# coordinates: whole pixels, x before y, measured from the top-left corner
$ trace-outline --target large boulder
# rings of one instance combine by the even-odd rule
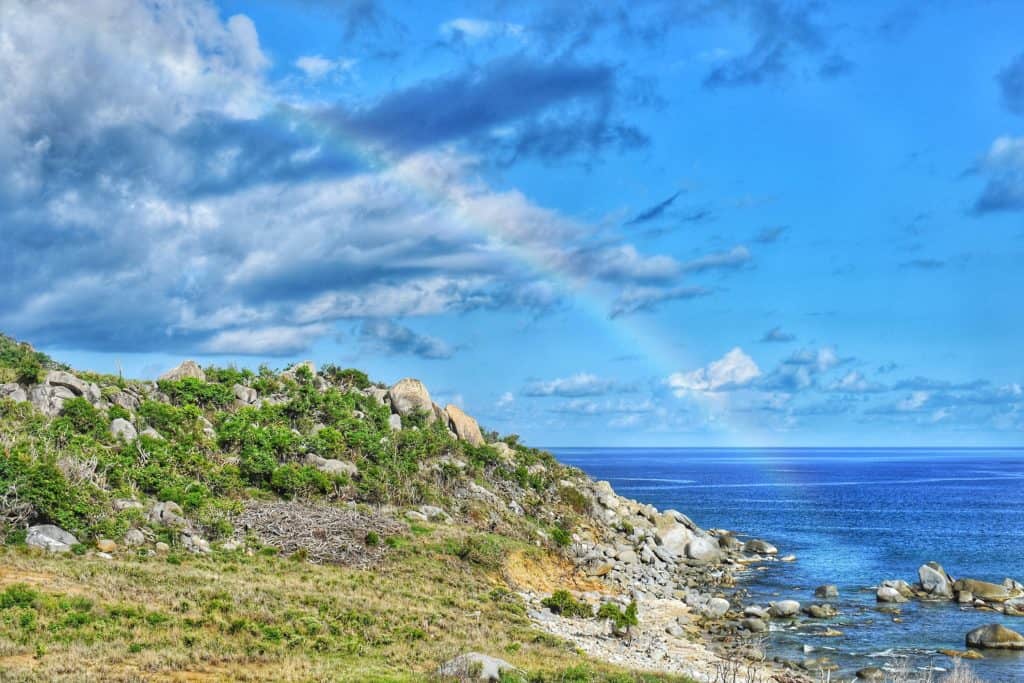
[[[258,396],[256,389],[237,383],[232,386],[234,396],[239,403],[247,405],[257,404]]]
[[[654,517],[653,522],[655,526],[657,537],[661,542],[662,546],[668,549],[676,556],[685,556],[687,546],[696,536],[695,531],[682,522],[672,511],[667,511]]]
[[[454,431],[457,437],[469,443],[474,446],[482,446],[485,442],[478,424],[476,420],[468,415],[457,406],[450,404],[445,407],[444,412],[447,414],[450,428]]]
[[[966,636],[966,646],[971,647],[989,649],[999,649],[1024,650],[1024,636],[1011,629],[998,624],[989,624],[970,631]]]
[[[721,559],[721,551],[716,540],[707,536],[697,536],[690,540],[685,547],[685,555],[692,560],[703,562],[715,562]]]
[[[27,531],[26,540],[27,545],[41,548],[49,552],[61,553],[70,551],[74,545],[78,544],[78,539],[72,534],[52,524],[30,526]]]
[[[454,658],[444,663],[438,670],[438,676],[445,678],[453,678],[463,681],[501,681],[503,673],[511,673],[516,671],[516,667],[504,660],[480,653],[470,652]]]
[[[751,539],[744,544],[744,551],[748,553],[763,555],[769,555],[774,556],[779,552],[773,544],[761,539]]]
[[[936,562],[928,562],[920,567],[918,571],[919,580],[919,584],[922,590],[932,596],[948,599],[952,599],[954,595],[952,580],[942,566]]]
[[[119,438],[125,441],[130,442],[134,441],[138,435],[135,426],[129,421],[123,418],[118,418],[113,420],[110,426],[110,431],[115,438]]]
[[[891,586],[883,585],[876,590],[876,601],[884,603],[900,603],[907,602],[908,598],[903,595],[898,589]]]
[[[28,393],[28,399],[36,409],[48,417],[55,417],[59,415],[63,407],[64,401],[75,397],[74,393],[66,387],[43,384],[32,386]]]
[[[705,617],[716,619],[720,618],[726,615],[730,607],[729,601],[723,598],[716,597],[712,597],[697,610]]]
[[[160,380],[171,381],[175,381],[190,378],[198,379],[202,381],[206,381],[206,377],[205,373],[199,365],[194,361],[190,360],[186,360],[176,367],[168,371],[159,377]]]
[[[774,602],[770,604],[768,612],[774,618],[788,618],[796,616],[801,611],[801,606],[799,602],[795,600],[781,600],[783,601]]]
[[[172,501],[156,502],[149,512],[148,519],[151,523],[169,527],[189,527],[188,521],[184,518],[182,510],[178,504]]]
[[[101,397],[101,393],[97,385],[86,382],[72,374],[64,371],[55,370],[48,372],[45,379],[45,383],[51,386],[65,388],[72,392],[76,397],[84,397],[92,403],[98,402]]]
[[[988,602],[1004,602],[1012,597],[1016,597],[1007,586],[973,579],[960,579],[953,583],[952,588],[958,593],[966,591],[971,593],[973,597]]]
[[[423,383],[416,379],[410,378],[400,380],[388,390],[388,396],[393,412],[405,417],[411,414],[420,413],[426,414],[428,423],[432,423],[437,419],[429,393]]]

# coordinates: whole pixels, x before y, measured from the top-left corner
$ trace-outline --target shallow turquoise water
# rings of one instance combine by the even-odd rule
[[[902,606],[902,623],[894,623],[889,615],[877,612],[872,586],[887,578],[901,578],[914,583],[918,566],[932,559],[941,563],[954,578],[968,577],[1000,582],[1007,576],[1024,581],[1024,449],[680,449],[551,448],[560,460],[610,482],[618,493],[659,507],[681,509],[703,527],[728,528],[772,541],[782,554],[795,553],[799,562],[772,565],[768,571],[756,573],[746,584],[760,603],[788,596],[810,604],[814,587],[831,582],[840,588],[838,619],[808,621],[798,629],[772,633],[770,653],[798,659],[828,655],[849,670],[863,666],[884,664],[893,654],[910,656],[915,665],[949,667],[950,660],[934,653],[937,648],[964,649],[964,635],[976,626],[999,621],[1024,633],[1024,618],[961,609],[953,603],[909,603]],[[972,667],[988,681],[1024,681],[1024,653],[1010,653],[972,662]],[[843,638],[822,638],[813,634],[829,625],[844,631]],[[804,656],[804,645],[816,650]]]

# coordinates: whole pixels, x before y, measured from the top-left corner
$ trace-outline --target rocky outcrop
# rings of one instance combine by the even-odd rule
[[[449,426],[457,437],[475,446],[482,446],[485,442],[478,424],[476,420],[468,415],[457,406],[450,404],[445,407],[444,412],[448,418]]]
[[[206,381],[206,377],[205,373],[199,365],[194,361],[190,360],[186,360],[179,365],[160,376],[159,379],[166,381],[175,381],[190,378]]]
[[[54,386],[46,384],[32,386],[28,393],[28,399],[36,409],[48,417],[55,417],[59,415],[65,401],[76,396],[69,388],[61,386]]]
[[[172,501],[166,501],[155,503],[150,510],[148,516],[148,520],[152,523],[169,527],[188,527],[188,520],[184,518],[182,508]]]
[[[78,544],[78,539],[72,534],[52,524],[44,524],[28,527],[25,543],[29,546],[41,548],[49,552],[62,553],[70,551],[74,545]]]
[[[966,646],[971,647],[989,649],[1024,650],[1024,636],[1013,630],[998,624],[989,624],[970,631],[966,636]]]
[[[241,384],[235,383],[232,388],[233,393],[237,402],[242,405],[255,405],[258,400],[258,394],[256,390]]]
[[[16,383],[7,383],[3,384],[0,384],[0,399],[9,399],[18,402],[24,402],[28,401],[28,392],[20,385]]]
[[[388,391],[387,397],[393,412],[403,417],[418,413],[426,414],[428,423],[434,422],[437,418],[433,409],[433,403],[429,393],[421,381],[411,378],[404,378],[392,386]]]
[[[1020,595],[1003,584],[997,584],[968,578],[958,580],[952,584],[952,589],[958,593],[965,592],[969,592],[974,598],[989,602],[1001,603]]]
[[[58,370],[47,373],[45,380],[45,384],[54,387],[62,387],[72,392],[74,396],[86,398],[89,402],[94,404],[100,401],[101,396],[100,389],[94,384],[85,381],[68,372]]]

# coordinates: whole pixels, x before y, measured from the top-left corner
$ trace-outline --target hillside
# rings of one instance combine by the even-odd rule
[[[0,536],[0,662],[7,680],[405,680],[487,675],[490,665],[457,658],[473,651],[500,658],[501,680],[558,681],[710,679],[727,668],[747,670],[742,658],[763,656],[733,621],[733,573],[752,562],[773,560],[771,544],[702,530],[681,513],[643,506],[509,436],[488,433],[457,406],[438,407],[420,382],[409,378],[385,388],[357,370],[300,363],[281,372],[198,366],[188,360],[153,382],[72,370],[4,336],[0,340]],[[719,659],[707,648],[711,637],[727,658]]]

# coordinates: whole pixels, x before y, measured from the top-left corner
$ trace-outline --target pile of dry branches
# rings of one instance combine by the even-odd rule
[[[258,502],[253,500],[234,521],[236,530],[256,536],[262,544],[278,548],[281,554],[289,556],[300,551],[310,562],[339,564],[366,568],[380,560],[385,550],[379,541],[404,530],[404,525],[387,516],[365,514],[356,510],[341,509],[324,505],[309,505],[293,501]],[[380,540],[367,543],[368,536]]]

